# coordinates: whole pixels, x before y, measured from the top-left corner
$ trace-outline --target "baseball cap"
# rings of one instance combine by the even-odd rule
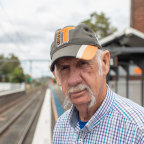
[[[50,68],[53,73],[54,69],[54,66],[57,60],[64,57],[73,57],[85,60],[89,60],[93,58],[95,56],[97,49],[102,49],[102,48],[97,39],[94,33],[87,25],[83,24],[79,24],[78,26],[67,26],[62,29],[58,29],[55,33],[54,41],[51,46],[50,54],[51,58],[51,64]]]

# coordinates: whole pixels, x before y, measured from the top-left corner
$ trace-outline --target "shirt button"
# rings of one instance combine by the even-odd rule
[[[83,140],[84,139],[79,139],[79,144],[82,144]]]

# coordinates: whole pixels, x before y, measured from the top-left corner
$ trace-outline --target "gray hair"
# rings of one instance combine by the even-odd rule
[[[102,58],[103,50],[98,49],[96,54],[95,57],[98,64],[99,74],[99,75],[103,75],[102,66]]]
[[[57,66],[55,64],[55,70],[54,68],[55,75],[59,84],[61,84],[61,83],[58,73]]]

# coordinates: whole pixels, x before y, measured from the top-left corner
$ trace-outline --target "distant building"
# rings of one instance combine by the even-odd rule
[[[144,33],[144,0],[131,0],[131,10],[130,25],[131,27],[136,29]]]
[[[127,28],[121,32],[117,32],[100,40],[100,42],[104,49],[108,49],[110,51],[111,55],[111,59],[110,64],[111,62],[110,72],[107,80],[108,80],[109,83],[111,80],[115,80],[116,82],[117,83],[113,83],[113,87],[117,93],[118,92],[121,95],[127,97],[144,106],[144,0],[131,0],[131,9],[130,26],[131,27]],[[124,80],[120,82],[120,80]],[[131,80],[136,80],[134,81]]]

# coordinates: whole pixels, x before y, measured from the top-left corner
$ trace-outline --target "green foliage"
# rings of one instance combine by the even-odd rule
[[[25,76],[22,68],[21,68],[19,59],[13,54],[11,54],[7,57],[2,56],[4,55],[0,55],[0,81],[7,82],[24,82],[25,80]]]
[[[116,31],[118,30],[116,28],[111,26],[108,16],[107,18],[103,12],[102,11],[99,15],[97,12],[93,12],[90,16],[90,18],[82,22],[83,23],[84,23],[90,27],[98,36],[100,39],[109,35]]]
[[[11,80],[11,82],[18,83],[24,82],[25,80],[25,76],[22,68],[20,67],[16,67],[12,73],[10,74]]]

